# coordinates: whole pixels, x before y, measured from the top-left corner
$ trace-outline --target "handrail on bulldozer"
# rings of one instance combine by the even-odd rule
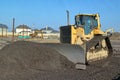
[[[114,33],[114,29],[112,28],[110,28],[106,30],[105,33],[110,33],[108,32],[113,33]]]

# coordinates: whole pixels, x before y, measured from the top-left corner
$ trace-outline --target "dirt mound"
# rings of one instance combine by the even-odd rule
[[[67,69],[74,68],[74,64],[67,59],[67,58],[60,54],[56,51],[53,49],[49,48],[45,46],[44,45],[44,44],[29,42],[23,41],[19,41],[14,43],[13,43],[6,46],[0,51],[0,74],[4,74],[4,76],[6,75],[20,73],[25,71],[34,70],[45,70],[62,69]]]

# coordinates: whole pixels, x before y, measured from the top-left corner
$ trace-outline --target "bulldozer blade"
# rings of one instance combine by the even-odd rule
[[[51,48],[57,51],[64,56],[69,60],[75,64],[75,68],[78,69],[86,69],[86,54],[85,56],[86,53],[82,47],[78,45],[65,44],[55,43],[46,43],[44,44],[48,46],[47,47]]]

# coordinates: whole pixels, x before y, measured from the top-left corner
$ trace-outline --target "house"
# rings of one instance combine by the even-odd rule
[[[46,38],[59,38],[60,34],[59,31],[52,29],[54,28],[48,27],[44,27],[46,28],[42,28],[41,30],[43,34],[43,37]]]
[[[22,24],[24,25],[20,25],[16,27],[16,33],[19,33],[23,31],[23,32],[27,31],[25,32],[31,32],[32,30],[32,29],[28,27],[29,26]]]
[[[6,36],[7,36],[8,29],[7,25],[1,24],[0,25],[0,36],[3,36],[1,37]]]
[[[50,27],[46,27],[41,29],[43,33],[48,34],[49,34],[54,30]]]
[[[54,28],[48,27],[43,28],[41,29],[44,34],[53,34],[51,33],[55,34],[53,33],[59,33],[59,31],[52,29]]]
[[[32,29],[28,27],[29,26],[22,24],[24,25],[18,25],[20,26],[16,27],[16,32],[18,36],[18,38],[22,39],[23,38],[30,38],[30,34],[32,33]]]

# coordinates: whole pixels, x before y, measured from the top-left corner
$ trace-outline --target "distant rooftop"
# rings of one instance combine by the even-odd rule
[[[47,30],[52,32],[49,33],[59,33],[59,31],[52,29],[54,28],[48,27],[44,27],[46,28],[42,28],[41,30],[45,30],[46,31]]]
[[[50,33],[59,33],[59,31],[55,30],[54,30]]]
[[[4,24],[0,24],[0,28],[8,28],[7,25]]]
[[[55,30],[53,28],[49,27],[45,27],[45,28],[40,29],[42,30]]]
[[[24,25],[20,25],[15,28],[24,29],[22,28],[27,29],[32,29],[26,25],[22,24]]]

